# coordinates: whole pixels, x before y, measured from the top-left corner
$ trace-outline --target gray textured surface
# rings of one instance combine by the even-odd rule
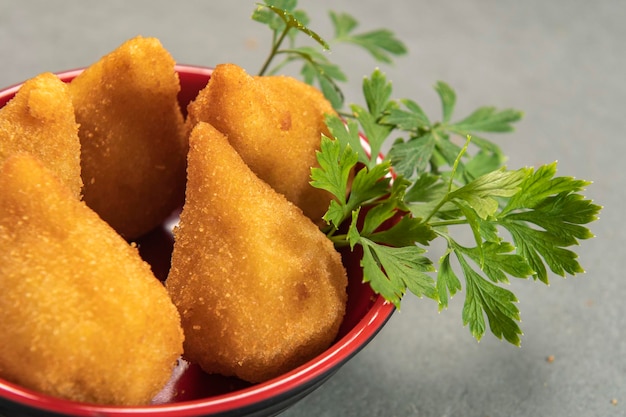
[[[457,89],[459,114],[484,104],[523,109],[526,117],[513,134],[502,136],[500,142],[514,167],[559,161],[560,173],[595,181],[586,194],[605,207],[600,220],[592,226],[597,237],[579,248],[586,274],[565,280],[553,276],[550,287],[525,281],[511,284],[519,298],[525,335],[520,349],[487,336],[477,344],[460,322],[462,295],[453,300],[450,309],[438,314],[433,302],[408,299],[377,338],[321,388],[286,412],[284,416],[479,416],[626,416],[626,340],[623,336],[626,290],[622,267],[625,263],[624,175],[626,90],[626,2],[619,0],[582,1],[506,0],[431,1],[417,0],[362,1],[334,0],[300,0],[300,5],[312,14],[312,26],[324,35],[330,30],[326,10],[348,11],[360,19],[363,30],[391,26],[410,48],[410,56],[399,59],[394,67],[382,67],[393,81],[398,96],[415,98],[433,115],[439,110],[432,84],[443,79]],[[5,86],[25,80],[43,71],[57,71],[87,65],[134,35],[158,36],[178,62],[207,65],[230,61],[256,72],[265,55],[269,32],[249,19],[254,1],[41,1],[0,1],[0,85]],[[346,90],[349,101],[359,101],[360,77],[370,73],[374,64],[365,54],[343,54],[339,47],[331,57],[344,65],[353,82]]]

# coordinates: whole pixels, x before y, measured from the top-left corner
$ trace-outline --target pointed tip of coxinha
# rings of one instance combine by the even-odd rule
[[[141,259],[136,248],[130,245],[81,201],[49,170],[30,154],[17,154],[8,158],[0,167],[0,285],[3,295],[0,299],[0,340],[11,340],[10,344],[0,343],[0,366],[4,378],[29,388],[72,400],[109,404],[130,405],[147,404],[169,378],[176,361],[182,353],[183,334],[178,313],[163,286],[153,275],[149,265]]]
[[[177,230],[171,270],[167,280],[167,287],[180,312],[186,336],[185,355],[208,372],[236,376],[252,382],[258,382],[288,371],[323,351],[334,340],[345,311],[347,278],[339,254],[319,228],[296,207],[255,175],[228,142],[226,137],[209,124],[200,122],[194,128],[190,137],[186,201]]]
[[[34,155],[64,183],[68,186],[76,197],[80,197],[82,186],[80,158],[81,152],[77,126],[68,85],[63,82],[53,73],[41,73],[25,82],[7,104],[0,109],[0,163],[15,152],[28,152]]]

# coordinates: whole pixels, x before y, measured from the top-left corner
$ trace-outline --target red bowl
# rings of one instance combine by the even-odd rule
[[[325,352],[294,370],[264,383],[252,384],[233,378],[206,374],[196,366],[181,359],[166,387],[154,398],[150,406],[130,407],[106,406],[68,401],[39,393],[0,379],[0,415],[41,416],[59,415],[80,416],[246,416],[265,416],[276,415],[307,395],[322,384],[352,357],[371,341],[392,315],[395,308],[381,297],[374,294],[368,284],[363,284],[359,253],[346,250],[341,255],[349,276],[347,311],[336,340]],[[173,241],[171,226],[172,218],[160,228],[149,233],[138,241],[143,258],[151,264],[157,277],[164,279],[167,274]],[[211,74],[211,68],[181,65],[176,65],[181,85],[179,100],[183,112],[187,105],[207,83]],[[0,91],[0,108],[12,98],[21,85],[16,85]],[[69,82],[80,73],[82,68],[57,74],[64,82]]]

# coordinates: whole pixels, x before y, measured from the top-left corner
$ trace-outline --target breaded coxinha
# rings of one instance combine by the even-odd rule
[[[19,154],[8,158],[0,169],[0,378],[50,395],[83,402],[122,405],[148,404],[167,382],[182,351],[183,334],[178,313],[161,282],[154,277],[149,265],[140,258],[136,247],[132,247],[61,183],[55,175],[29,154]]]
[[[137,37],[127,41],[92,65],[72,81],[70,87],[77,120],[80,125],[79,134],[82,147],[82,172],[85,202],[125,238],[133,239],[153,229],[183,203],[187,144],[187,132],[177,98],[180,87],[179,79],[175,71],[175,61],[156,38]]]
[[[166,285],[174,303],[178,307],[185,333],[184,356],[200,365],[206,372],[233,375],[251,382],[260,382],[289,371],[320,353],[330,345],[336,336],[345,311],[347,278],[340,256],[329,239],[301,211],[253,173],[223,135],[208,123],[199,122],[191,132],[186,200],[179,225],[175,230],[175,241],[171,268]]]
[[[0,164],[14,153],[30,153],[56,174],[69,188],[76,198],[80,198],[82,186],[80,158],[80,145],[78,130],[68,86],[52,73],[42,73],[24,83],[10,101],[0,109]]]
[[[325,122],[325,115],[334,113],[332,106],[319,90],[295,78],[284,76],[250,76],[240,67],[234,64],[223,64],[216,66],[207,85],[189,105],[187,123],[192,127],[199,121],[208,122],[222,132],[252,170],[262,179],[303,210],[305,214],[315,222],[319,222],[328,208],[331,198],[329,192],[310,186],[310,168],[317,165],[316,152],[320,146],[322,133],[329,135]]]

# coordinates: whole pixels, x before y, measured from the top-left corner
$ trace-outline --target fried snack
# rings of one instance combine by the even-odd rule
[[[82,186],[80,158],[80,144],[78,136],[78,130],[68,86],[55,75],[48,73],[43,73],[25,82],[20,88],[12,100],[0,109],[0,164],[13,154],[23,152],[32,154],[57,175],[70,189],[76,198],[80,198]]]
[[[162,284],[154,277],[148,264],[141,260],[136,249],[131,246],[82,202],[74,198],[65,186],[48,170],[29,154],[11,156],[0,169],[0,310],[0,377],[31,389],[67,399],[93,403],[124,405],[147,404],[166,383],[182,351],[183,335],[178,314]]]
[[[174,70],[175,61],[157,39],[137,37],[126,42],[88,68],[71,82],[70,89],[80,129],[79,134],[82,147],[82,172],[85,202],[126,239],[133,239],[156,227],[183,202],[187,143],[184,121],[177,99],[180,86],[178,77]]]
[[[166,287],[179,310],[185,334],[184,356],[200,365],[206,372],[238,377],[251,382],[260,382],[289,371],[320,353],[334,340],[345,311],[347,278],[340,257],[329,240],[301,211],[252,172],[222,134],[210,125],[200,122],[191,132],[186,201],[175,236],[172,264]]]
[[[222,64],[215,68],[207,85],[188,107],[188,125],[192,127],[199,121],[208,122],[222,132],[252,170],[262,179],[300,208],[313,222],[318,222],[327,210],[332,197],[328,192],[310,186],[310,168],[317,165],[315,150],[319,149],[322,133],[328,134],[324,119],[324,114],[335,113],[331,105],[319,90],[294,78],[283,76],[268,76],[252,77],[241,68],[233,64]]]

